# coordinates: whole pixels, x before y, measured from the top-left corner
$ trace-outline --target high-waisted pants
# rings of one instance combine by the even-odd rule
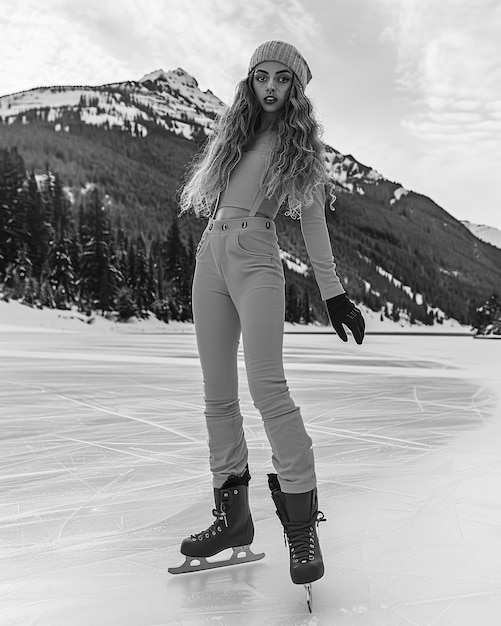
[[[242,475],[249,460],[238,396],[237,353],[241,333],[249,388],[255,406],[261,415],[272,452],[272,461],[284,493],[304,493],[316,487],[312,442],[305,429],[300,411],[291,398],[284,373],[282,352],[285,308],[284,279],[274,221],[260,217],[250,217],[245,219],[210,220],[197,248],[192,301],[197,341],[203,377],[210,464],[214,487],[220,488],[230,475]]]

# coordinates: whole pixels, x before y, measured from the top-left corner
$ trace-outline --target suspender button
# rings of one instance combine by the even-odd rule
[[[243,229],[247,228],[247,221],[243,221],[245,222],[242,222],[242,227]]]
[[[222,228],[224,231],[227,230],[228,226],[227,223],[223,223]]]
[[[268,220],[266,223],[266,228],[269,229],[270,229],[271,224]]]

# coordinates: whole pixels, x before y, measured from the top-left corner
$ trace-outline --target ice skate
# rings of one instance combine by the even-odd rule
[[[269,488],[276,507],[276,512],[284,528],[284,536],[289,546],[290,560],[290,574],[293,583],[305,585],[309,611],[312,612],[312,583],[322,577],[324,573],[324,566],[317,533],[318,524],[325,520],[324,514],[318,510],[317,490],[298,494],[286,494],[281,491],[280,485],[276,474],[268,474]]]
[[[181,547],[181,553],[186,557],[185,561],[181,566],[168,569],[169,573],[176,574],[200,571],[260,560],[264,557],[264,553],[254,554],[250,548],[254,535],[254,527],[249,507],[248,486],[250,475],[247,468],[242,476],[230,476],[220,489],[214,488],[215,508],[212,512],[216,519],[210,527],[183,540]],[[229,559],[208,561],[207,557],[212,557],[229,548],[233,548],[233,552]]]

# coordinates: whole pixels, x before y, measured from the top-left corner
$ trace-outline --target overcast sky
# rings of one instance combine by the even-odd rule
[[[237,81],[245,75],[250,56],[259,43],[271,39],[288,40],[300,49],[314,73],[307,91],[314,103],[328,144],[368,165],[407,188],[429,196],[456,218],[501,227],[501,206],[499,200],[501,156],[501,0],[42,0],[0,0],[0,96],[44,85],[96,85],[125,80],[136,80],[152,70],[183,68],[197,79],[202,90],[210,89],[225,102],[231,102]]]

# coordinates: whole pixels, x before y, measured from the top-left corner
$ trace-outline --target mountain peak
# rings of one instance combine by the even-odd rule
[[[160,81],[170,82],[175,81],[190,88],[198,88],[198,83],[195,78],[188,73],[183,68],[179,67],[177,69],[167,72],[162,69],[158,69],[143,76],[138,82],[143,83],[149,81],[153,82]]]
[[[166,73],[164,69],[159,69],[144,75],[138,82],[141,83],[149,81],[153,82],[159,79],[164,79],[164,81],[167,77],[167,71]]]
[[[198,84],[197,80],[183,69],[179,67],[170,73],[179,78],[182,83],[189,87],[198,88]]]

